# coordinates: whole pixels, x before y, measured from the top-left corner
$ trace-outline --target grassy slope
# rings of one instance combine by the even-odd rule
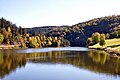
[[[116,49],[120,49],[120,38],[117,38],[113,39],[108,39],[107,38],[106,43],[103,47],[112,47],[110,48]],[[102,48],[102,46],[99,45],[99,43],[96,44],[92,46],[89,46],[89,48]]]

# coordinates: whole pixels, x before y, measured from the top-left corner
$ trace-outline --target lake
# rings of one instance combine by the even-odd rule
[[[10,49],[4,50],[0,50],[0,80],[120,80],[120,59],[112,57],[111,57],[103,51],[89,50],[87,48],[77,47],[65,47],[63,48],[41,48],[33,49],[35,48],[27,49],[14,49],[8,50]]]

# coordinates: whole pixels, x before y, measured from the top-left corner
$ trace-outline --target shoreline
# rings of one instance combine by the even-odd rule
[[[2,45],[4,44],[0,45],[0,49],[14,49],[21,48],[20,45]]]
[[[99,50],[100,50],[104,51],[112,57],[119,57],[120,59],[120,50],[117,50],[109,47],[105,48],[95,48],[91,47],[93,48],[89,47],[88,48],[88,49]],[[20,49],[23,48],[19,46],[21,45],[2,45],[4,44],[0,45],[0,49]]]
[[[98,50],[104,51],[112,57],[116,57],[120,58],[120,51],[109,47],[105,48],[89,48],[88,46],[89,49]]]

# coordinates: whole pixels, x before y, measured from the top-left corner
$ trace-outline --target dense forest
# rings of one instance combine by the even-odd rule
[[[101,38],[102,36],[101,41],[103,41],[105,37],[106,38],[119,38],[120,36],[120,15],[111,15],[113,16],[109,16],[98,18],[97,18],[84,22],[79,23],[71,26],[63,25],[65,26],[46,26],[40,27],[26,28],[18,27],[14,24],[13,24],[9,21],[8,21],[3,18],[0,19],[0,43],[3,44],[21,44],[21,46],[34,47],[49,47],[66,46],[85,46],[90,45],[90,38],[94,39],[93,38],[98,34]],[[95,42],[91,44],[93,44],[98,41],[93,40],[91,40]],[[99,43],[102,44],[104,43]]]

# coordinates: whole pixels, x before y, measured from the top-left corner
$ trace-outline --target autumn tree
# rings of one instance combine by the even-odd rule
[[[8,32],[8,38],[10,39],[12,37],[11,28],[9,26],[7,30]]]
[[[38,43],[40,48],[41,46],[41,41],[39,36],[34,37],[37,39],[37,45]]]
[[[105,34],[101,34],[100,36],[100,40],[99,44],[102,46],[106,44],[105,41]]]
[[[60,47],[61,45],[61,41],[59,37],[59,39],[56,37],[54,37],[52,41],[52,47]]]
[[[92,34],[92,39],[94,44],[95,42],[95,44],[99,42],[100,40],[100,33],[96,32]]]
[[[0,43],[2,43],[4,39],[4,35],[0,34]]]
[[[57,40],[57,47],[60,47],[61,45],[61,40]]]
[[[48,40],[47,45],[49,48],[52,44],[52,42]]]
[[[37,41],[36,37],[32,36],[31,40],[29,42],[29,47],[34,48],[35,48],[39,47],[39,43],[37,43]]]

